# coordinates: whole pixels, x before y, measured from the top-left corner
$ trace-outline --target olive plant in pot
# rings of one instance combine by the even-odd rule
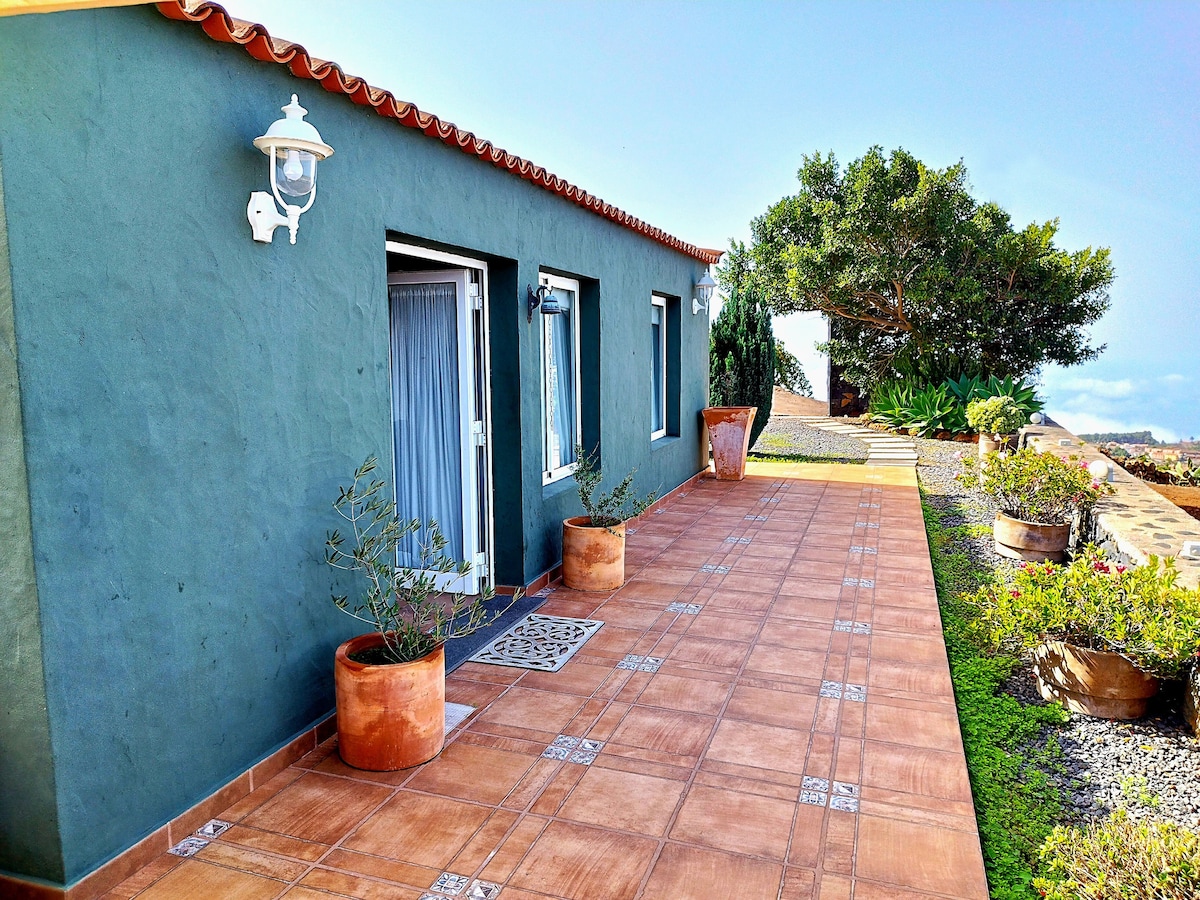
[[[1151,556],[1145,565],[1127,567],[1109,561],[1097,547],[1090,545],[1067,566],[1027,563],[1008,576],[980,589],[970,600],[976,612],[974,625],[993,646],[1004,646],[1031,654],[1040,692],[1048,699],[1057,700],[1074,711],[1100,717],[1128,719],[1143,716],[1148,700],[1157,693],[1160,680],[1180,679],[1200,648],[1200,590],[1179,586],[1173,562]]]
[[[490,587],[475,597],[444,589],[470,572],[469,562],[456,562],[444,553],[447,543],[436,521],[400,520],[393,501],[384,498],[384,481],[372,478],[378,461],[372,456],[355,471],[351,486],[341,486],[333,507],[349,526],[349,543],[337,529],[327,535],[325,561],[334,568],[364,577],[366,587],[358,601],[336,593],[332,598],[337,608],[372,627],[372,631],[344,642],[335,653],[335,683],[339,753],[348,766],[375,771],[401,770],[428,761],[441,751],[444,741],[445,705],[445,640],[467,636],[494,622],[510,605],[492,611],[488,605],[495,595]],[[409,548],[412,565],[399,564],[401,547]]]
[[[1061,561],[1069,544],[1072,521],[1076,514],[1089,510],[1100,497],[1113,492],[1112,485],[1097,482],[1076,456],[1065,459],[1026,448],[1009,454],[989,453],[981,459],[966,456],[963,460],[965,471],[957,476],[965,486],[981,491],[995,500],[1000,508],[993,526],[996,553],[1009,558],[1035,561],[1048,560]]]
[[[1027,415],[1016,400],[1006,395],[1001,395],[982,399],[971,400],[966,407],[966,417],[968,425],[979,435],[978,447],[980,459],[990,452],[1014,450],[1016,447],[1018,429],[1027,422]]]
[[[657,491],[640,498],[634,493],[632,485],[636,469],[632,470],[609,492],[601,492],[603,474],[599,466],[598,454],[586,454],[582,446],[576,446],[577,465],[573,474],[585,515],[564,519],[562,549],[562,578],[564,585],[575,590],[590,591],[614,590],[624,584],[624,569],[626,521],[642,514],[657,498]]]

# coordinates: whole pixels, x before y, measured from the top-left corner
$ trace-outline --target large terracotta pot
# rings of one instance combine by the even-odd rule
[[[408,768],[426,762],[441,752],[444,742],[445,714],[445,658],[443,645],[419,659],[404,664],[368,665],[349,659],[350,654],[383,644],[382,635],[371,633],[350,639],[339,647],[335,656],[335,683],[340,757],[351,767],[373,771],[389,771]]]
[[[615,590],[624,584],[625,527],[624,522],[609,528],[592,526],[589,516],[581,516],[563,520],[563,545],[562,580],[566,587],[582,591],[598,591]]]
[[[1051,525],[1023,521],[998,512],[993,525],[996,552],[1003,557],[1033,561],[1062,561],[1070,539],[1071,524]]]
[[[978,455],[982,460],[988,452],[1011,451],[1017,449],[1018,436],[1014,434],[1010,435],[1000,435],[999,440],[995,440],[996,436],[980,433],[978,440]]]
[[[716,477],[720,480],[742,480],[745,476],[745,468],[751,429],[758,407],[711,407],[702,410],[712,448]]]
[[[1039,691],[1044,698],[1058,701],[1071,710],[1095,717],[1117,719],[1135,719],[1145,714],[1148,701],[1159,691],[1158,679],[1142,671],[1121,655],[1113,652],[1090,650],[1059,641],[1048,641],[1036,649],[1034,655],[1034,669]]]

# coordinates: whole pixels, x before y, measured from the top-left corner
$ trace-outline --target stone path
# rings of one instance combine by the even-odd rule
[[[988,893],[913,469],[893,466],[755,463],[739,484],[706,479],[631,525],[625,586],[611,594],[550,590],[539,614],[602,620],[605,625],[556,673],[467,662],[447,678],[447,701],[469,709],[437,759],[409,771],[370,774],[343,765],[331,738],[238,801],[195,834],[190,859],[164,853],[106,896],[112,900],[211,897],[313,900],[356,898],[534,900],[883,900],[984,900]]]
[[[813,417],[799,416],[795,418],[814,428],[855,438],[869,445],[867,463],[872,465],[917,466],[917,451],[912,441],[905,437],[849,424],[846,421],[827,417]]]

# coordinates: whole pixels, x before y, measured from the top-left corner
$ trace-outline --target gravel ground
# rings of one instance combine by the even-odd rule
[[[813,428],[796,419],[773,416],[752,448],[753,452],[774,454],[799,455],[830,461],[861,462],[867,458],[867,445],[859,440]]]
[[[1078,821],[1106,817],[1116,806],[1124,806],[1133,817],[1152,815],[1192,828],[1200,827],[1200,744],[1187,728],[1180,714],[1181,698],[1178,689],[1166,691],[1146,718],[1131,723],[1104,720],[1071,713],[1069,723],[1047,735],[1047,740],[1056,738],[1063,752],[1063,771],[1054,775],[1072,819]],[[961,467],[957,455],[974,452],[974,446],[914,438],[919,453],[918,474],[927,502],[947,514],[944,520],[947,525],[991,524],[996,508],[991,502],[960,487],[954,477]],[[1005,688],[1024,703],[1041,703],[1031,671],[1024,669]],[[995,554],[990,536],[968,541],[969,551],[976,559],[993,567],[1012,565]]]

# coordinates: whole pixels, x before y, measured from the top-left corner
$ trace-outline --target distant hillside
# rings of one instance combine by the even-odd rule
[[[1153,438],[1152,431],[1117,433],[1102,433],[1084,434],[1078,435],[1081,439],[1090,443],[1105,443],[1109,442],[1124,443],[1134,443],[1150,445],[1156,445],[1161,443]]]

